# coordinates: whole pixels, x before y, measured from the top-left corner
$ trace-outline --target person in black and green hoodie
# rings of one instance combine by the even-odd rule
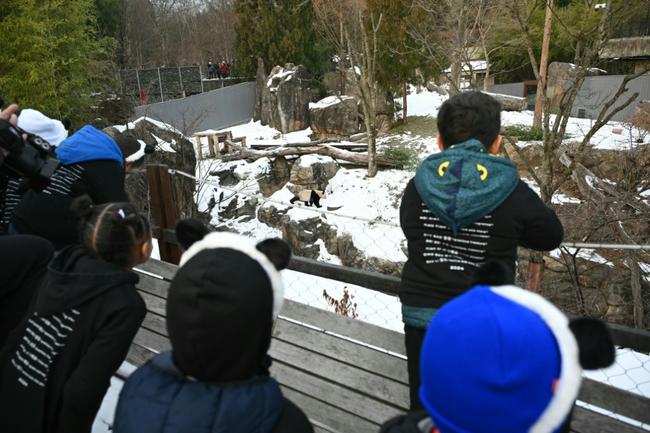
[[[414,178],[407,184],[400,207],[400,223],[408,244],[408,259],[403,268],[400,293],[407,351],[411,409],[422,408],[417,394],[420,381],[419,358],[422,341],[429,322],[442,305],[470,289],[475,271],[488,259],[502,262],[506,270],[505,282],[514,283],[517,246],[543,251],[557,249],[563,238],[563,228],[554,211],[546,206],[535,192],[520,179],[515,165],[510,160],[496,156],[500,149],[501,107],[495,99],[484,93],[471,91],[459,94],[446,101],[440,108],[437,121],[439,131],[437,141],[441,152],[429,156],[419,167]]]

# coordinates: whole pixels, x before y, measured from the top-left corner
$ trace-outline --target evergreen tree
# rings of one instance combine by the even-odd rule
[[[403,120],[405,123],[407,114],[406,99],[407,84],[415,84],[432,77],[436,71],[436,67],[429,57],[423,55],[422,48],[409,32],[414,23],[427,18],[423,15],[423,9],[414,7],[414,0],[367,0],[368,11],[378,17],[381,13],[383,23],[378,29],[378,38],[377,81],[382,88],[403,96],[403,109],[405,116]]]
[[[238,67],[242,74],[254,77],[258,58],[262,58],[266,66],[270,68],[276,65],[283,65],[288,62],[296,64],[303,64],[312,75],[319,77],[328,67],[331,48],[318,39],[313,27],[314,14],[311,2],[300,0],[279,0],[271,2],[267,0],[236,0],[236,6],[237,24],[236,29],[237,37]]]
[[[19,102],[22,107],[39,109],[51,117],[70,117],[77,124],[86,119],[91,104],[90,94],[97,89],[98,58],[107,47],[97,39],[95,32],[94,0],[88,0],[5,0],[0,37],[0,85],[0,91],[8,102]]]

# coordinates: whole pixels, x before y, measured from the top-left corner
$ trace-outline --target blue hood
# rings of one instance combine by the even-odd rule
[[[149,362],[135,371],[125,383],[121,392],[115,415],[114,433],[186,433],[190,431],[194,433],[271,433],[278,422],[284,406],[284,399],[276,380],[266,376],[240,383],[230,384],[216,384],[192,381],[175,368],[170,351],[158,355]]]
[[[121,150],[115,140],[103,132],[89,125],[86,125],[61,143],[56,149],[56,156],[64,165],[68,165],[87,161],[98,160],[112,160],[117,161],[120,165],[124,166],[124,159]]]
[[[430,210],[456,233],[461,229],[478,221],[496,209],[515,189],[519,181],[518,173],[515,165],[510,160],[490,155],[481,142],[473,139],[453,146],[440,153],[429,156],[418,169],[415,176],[415,186],[421,198]]]

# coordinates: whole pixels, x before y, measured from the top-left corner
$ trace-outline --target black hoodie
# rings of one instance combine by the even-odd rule
[[[1,356],[0,375],[0,432],[33,432],[88,433],[108,387],[111,377],[125,357],[131,342],[146,313],[145,304],[134,288],[138,277],[111,264],[93,257],[80,247],[65,248],[51,263],[29,314],[10,339]]]

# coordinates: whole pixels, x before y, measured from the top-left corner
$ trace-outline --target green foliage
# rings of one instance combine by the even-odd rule
[[[327,46],[316,34],[312,24],[315,20],[312,3],[301,0],[280,0],[272,2],[265,0],[237,0],[235,6],[237,21],[236,31],[237,37],[237,49],[239,56],[239,62],[238,66],[244,75],[254,76],[256,71],[257,58],[261,57],[264,61],[266,67],[269,71],[274,65],[283,65],[288,62],[296,64],[303,64],[312,75],[319,78],[329,66],[329,60],[333,51],[331,47]]]
[[[553,14],[553,23],[549,51],[549,62],[576,62],[576,47],[583,49],[595,42],[599,36],[598,25],[605,12],[601,9],[596,10],[591,2],[571,1],[564,1],[556,4]],[[494,52],[491,55],[492,67],[497,82],[501,83],[535,79],[529,58],[524,37],[517,32],[518,26],[514,19],[505,15],[501,19],[496,21],[490,38],[488,50]],[[626,0],[613,0],[609,25],[615,37],[630,28],[640,28],[635,23],[639,16],[645,17],[647,4],[643,2],[630,2]],[[545,2],[528,2],[533,6],[528,10],[530,17],[527,23],[533,44],[535,57],[540,60],[545,12]],[[577,37],[582,29],[584,36],[580,41]],[[525,3],[521,1],[522,9]]]
[[[540,128],[534,128],[529,126],[523,125],[514,125],[503,128],[502,135],[504,135],[518,138],[519,140],[526,141],[539,141],[543,140],[543,130]]]
[[[414,0],[367,0],[368,12],[374,15],[376,21],[380,15],[382,20],[378,30],[377,82],[384,88],[396,92],[401,92],[403,83],[415,84],[433,75],[434,67],[428,57],[423,55],[421,48],[409,32],[416,22],[427,18],[421,16],[424,9],[415,7]]]
[[[437,119],[429,116],[409,116],[408,120],[408,124],[399,124],[391,130],[391,132],[398,133],[405,133],[413,136],[430,137],[435,137],[437,134]]]
[[[121,23],[122,17],[122,0],[95,0],[97,15],[97,25],[98,31],[101,36],[113,37],[117,38],[123,24]]]
[[[70,117],[77,125],[88,118],[91,93],[97,90],[98,75],[104,66],[98,59],[110,48],[111,40],[98,41],[95,33],[94,0],[8,0],[0,34],[0,82],[0,90],[8,102],[19,102],[22,107],[39,109],[51,117]]]
[[[380,149],[379,153],[381,157],[388,161],[393,163],[398,169],[414,170],[419,163],[418,152],[412,148],[402,144],[387,144]]]

